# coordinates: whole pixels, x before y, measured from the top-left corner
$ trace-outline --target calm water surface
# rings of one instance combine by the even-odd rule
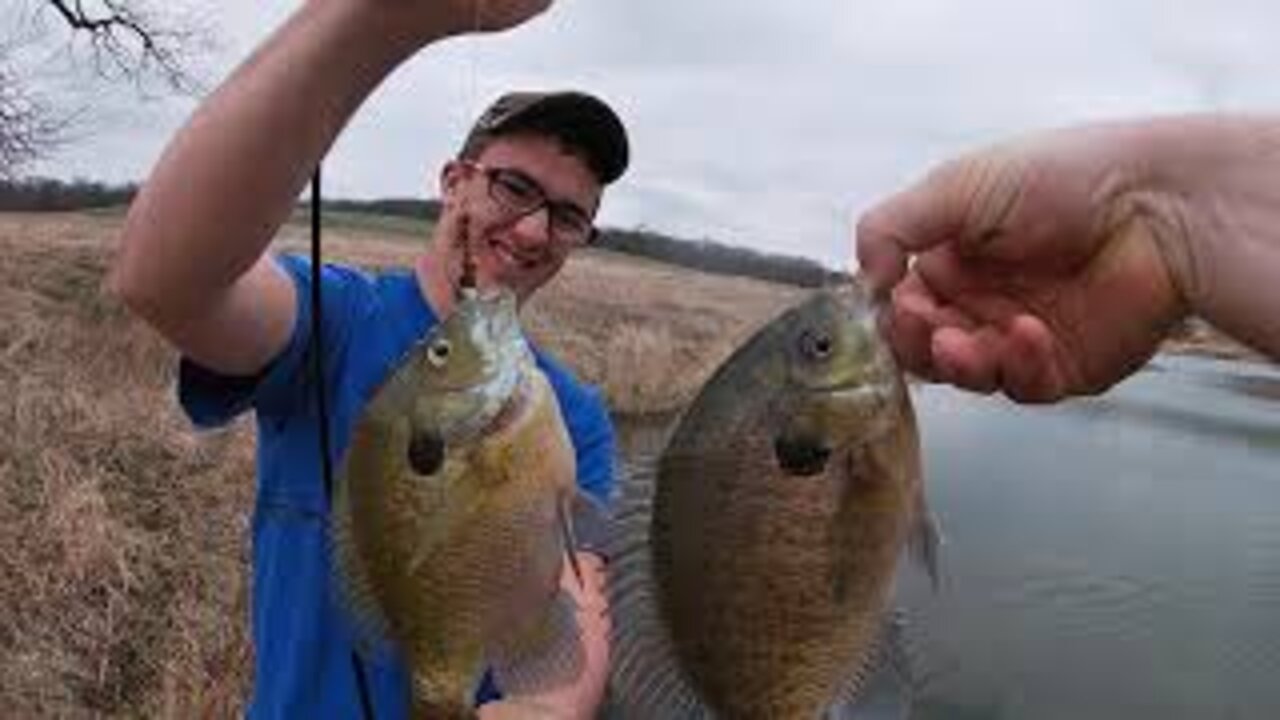
[[[1280,719],[1280,371],[1258,364],[1162,357],[1105,396],[1048,407],[1026,407],[934,386],[916,388],[930,497],[947,541],[943,551],[945,587],[933,596],[919,572],[903,573],[902,603],[909,612],[922,689],[918,717],[928,720],[1061,719]],[[622,427],[624,452],[643,453],[654,445],[654,429],[637,423]]]

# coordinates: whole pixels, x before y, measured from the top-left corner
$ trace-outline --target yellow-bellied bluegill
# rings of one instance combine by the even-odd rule
[[[372,397],[355,427],[336,485],[332,532],[340,588],[374,648],[388,638],[408,663],[413,681],[415,717],[472,718],[474,691],[485,667],[493,667],[499,687],[507,694],[534,693],[576,678],[583,658],[574,608],[559,583],[566,558],[572,560],[570,509],[576,503],[575,457],[556,399],[520,331],[514,297],[506,290],[483,294],[468,289],[453,312],[412,349]]]
[[[925,502],[918,434],[909,393],[889,351],[876,332],[870,304],[856,285],[817,292],[761,329],[720,366],[682,416],[652,468],[628,478],[610,554],[609,581],[615,632],[610,693],[614,712],[628,718],[712,717],[733,720],[802,720],[855,717],[867,677],[888,659],[893,582],[903,549],[914,535],[933,575],[936,537]]]

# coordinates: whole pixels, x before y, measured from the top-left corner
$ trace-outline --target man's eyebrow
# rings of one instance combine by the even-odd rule
[[[584,219],[590,222],[593,216],[584,208],[575,202],[567,200],[552,200],[551,204],[570,210],[579,215]]]
[[[544,184],[527,172],[517,167],[507,167],[502,169],[534,187],[538,190],[551,206],[568,209],[580,215],[589,222],[593,222],[593,212],[588,210],[575,201],[569,199],[552,197]]]

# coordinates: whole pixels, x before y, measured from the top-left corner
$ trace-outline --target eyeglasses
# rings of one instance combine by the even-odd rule
[[[577,205],[571,202],[552,200],[538,182],[519,169],[491,167],[474,161],[464,160],[465,164],[484,173],[487,180],[489,195],[502,209],[510,213],[514,221],[546,208],[548,213],[548,230],[552,241],[563,246],[580,247],[594,242],[597,232],[590,217]]]

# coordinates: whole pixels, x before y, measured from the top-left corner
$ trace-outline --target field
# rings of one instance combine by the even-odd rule
[[[99,288],[121,223],[114,214],[0,215],[0,398],[0,595],[0,707],[5,717],[225,717],[238,715],[246,691],[252,650],[246,640],[245,542],[253,490],[253,438],[246,421],[215,433],[193,434],[173,400],[174,355],[152,333],[132,320]],[[757,281],[708,275],[605,252],[584,251],[529,307],[524,318],[532,336],[605,390],[614,412],[630,414],[662,413],[681,406],[712,368],[754,328],[800,296],[798,290]],[[374,226],[354,221],[334,223],[326,237],[326,257],[372,266],[405,265],[418,248],[403,226]],[[282,249],[305,248],[304,227],[288,226],[277,241]],[[1239,349],[1210,334],[1196,338],[1196,346],[1230,354]]]

